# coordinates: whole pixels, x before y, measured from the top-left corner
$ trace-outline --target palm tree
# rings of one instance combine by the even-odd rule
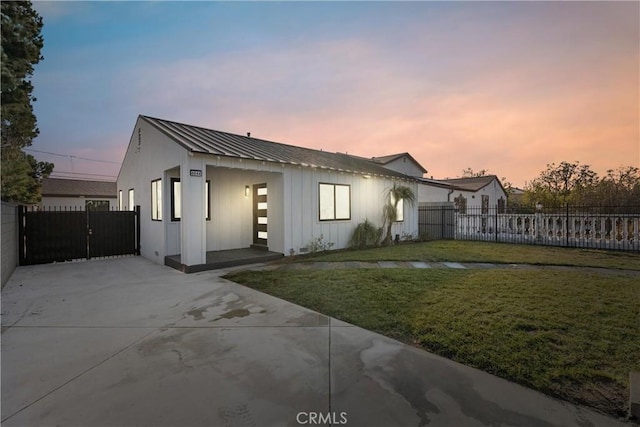
[[[401,200],[406,203],[412,206],[414,204],[416,196],[412,189],[406,186],[393,184],[395,185],[386,192],[386,202],[383,208],[383,228],[386,224],[386,236],[382,243],[385,245],[391,245],[393,241],[391,236],[393,223],[398,219],[398,206]]]

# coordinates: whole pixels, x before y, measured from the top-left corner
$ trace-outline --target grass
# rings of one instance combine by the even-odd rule
[[[640,270],[640,253],[624,252],[571,248],[468,241],[438,240],[429,242],[405,244],[388,247],[380,247],[362,250],[331,251],[298,258],[302,261],[425,261],[437,262],[442,261],[467,262],[511,263],[542,265],[555,265],[610,268]]]
[[[345,321],[405,342],[572,402],[584,404],[613,415],[625,416],[628,398],[628,375],[631,370],[640,371],[640,285],[637,277],[626,274],[604,274],[582,271],[514,270],[474,270],[363,269],[359,270],[321,270],[242,272],[227,277],[232,280]]]

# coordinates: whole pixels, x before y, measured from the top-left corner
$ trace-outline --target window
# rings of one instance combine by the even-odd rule
[[[467,212],[467,201],[465,197],[461,194],[458,197],[454,198],[454,202],[455,206],[460,214],[466,214]]]
[[[151,216],[152,220],[161,221],[162,219],[162,179],[158,179],[151,182]]]
[[[484,214],[488,214],[489,212],[489,196],[487,195],[482,195],[481,198],[481,213]]]
[[[128,207],[130,211],[134,211],[135,210],[134,193],[134,189],[129,189],[128,192]]]
[[[404,220],[404,199],[400,199],[396,207],[396,222],[403,222]],[[390,201],[393,205],[395,202],[395,198],[391,192],[390,194]]]
[[[180,179],[176,178],[171,178],[171,221],[179,221],[181,218],[181,184]]]
[[[171,178],[171,221],[180,221],[181,217],[181,183],[179,178]],[[206,198],[205,209],[205,219],[210,221],[210,180],[205,180],[205,194]]]
[[[319,218],[321,221],[336,220],[350,220],[350,186],[346,185],[319,183]]]
[[[504,198],[502,197],[501,196],[499,200],[498,198],[498,213],[503,214],[506,212],[506,202]]]
[[[124,209],[123,204],[123,191],[121,190],[119,190],[118,197],[118,208],[119,210],[123,210]]]

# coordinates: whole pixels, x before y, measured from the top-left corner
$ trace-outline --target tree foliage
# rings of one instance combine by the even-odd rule
[[[6,2],[1,2],[1,21],[2,25],[1,54],[1,135],[2,161],[2,198],[27,203],[34,203],[39,200],[42,179],[53,171],[53,164],[46,162],[37,162],[33,156],[25,154],[22,149],[30,145],[39,132],[31,103],[37,100],[32,96],[33,86],[30,80],[34,70],[34,66],[43,59],[40,53],[44,43],[41,31],[43,24],[42,19],[27,1]]]
[[[559,206],[567,203],[575,205],[624,206],[640,206],[640,169],[632,166],[622,166],[615,170],[611,169],[607,171],[607,175],[602,178],[588,165],[581,165],[578,161],[571,163],[564,161],[558,165],[554,163],[548,164],[546,170],[542,171],[539,176],[526,185],[523,197],[523,204],[532,206],[539,202],[544,206]]]
[[[386,245],[391,245],[393,241],[391,236],[393,223],[398,219],[398,206],[401,200],[406,204],[413,205],[416,199],[416,196],[412,189],[406,186],[393,184],[393,187],[388,190],[386,194],[386,202],[383,208],[383,230],[386,225],[386,235],[382,243]]]

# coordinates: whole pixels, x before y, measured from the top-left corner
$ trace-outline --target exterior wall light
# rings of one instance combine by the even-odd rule
[[[245,192],[244,190],[245,197],[248,197],[250,193],[250,189],[249,185],[246,185],[245,188]]]

